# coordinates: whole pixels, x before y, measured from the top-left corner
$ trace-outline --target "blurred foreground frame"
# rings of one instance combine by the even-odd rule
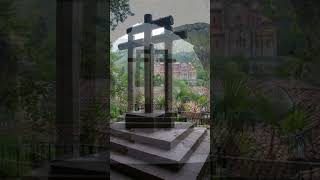
[[[56,13],[56,19],[57,23],[56,30],[56,104],[56,137],[54,147],[54,156],[50,158],[48,163],[41,166],[33,171],[31,176],[35,179],[44,177],[50,179],[68,178],[69,179],[105,179],[109,178],[109,155],[108,148],[109,140],[108,136],[110,103],[110,80],[109,43],[109,1],[103,0],[57,0]]]
[[[211,109],[211,115],[215,119],[211,123],[212,167],[214,179],[319,179],[319,131],[320,127],[319,110],[319,83],[318,79],[319,61],[319,36],[315,33],[319,31],[319,1],[310,0],[306,1],[292,0],[264,1],[211,0],[211,61],[210,65]],[[249,28],[251,15],[256,13],[258,20],[269,20],[270,24],[267,22],[261,23],[260,31],[267,31],[266,25],[270,25],[270,30],[261,37],[257,37],[254,29]],[[242,135],[249,137],[244,147],[251,149],[254,155],[241,153],[241,145]],[[239,104],[246,101],[246,96],[255,102],[250,106]],[[219,99],[214,97],[220,87],[225,95]],[[252,14],[247,15],[249,8],[255,8]],[[249,36],[245,35],[246,31],[255,32]],[[250,113],[254,113],[256,117],[250,120]],[[286,26],[286,24],[294,23],[295,27]],[[259,4],[256,2],[262,3],[264,7],[257,8]],[[287,99],[291,100],[289,104],[284,103]],[[248,63],[247,68],[240,63]],[[237,91],[232,86],[242,89]],[[242,93],[249,89],[249,94]],[[289,110],[283,110],[285,105]],[[287,72],[278,72],[280,69]],[[238,35],[231,36],[233,32]],[[242,74],[246,78],[240,78]],[[300,34],[296,33],[299,28]],[[283,12],[288,13],[286,17]],[[250,138],[254,139],[252,144]],[[277,37],[269,36],[273,34]]]

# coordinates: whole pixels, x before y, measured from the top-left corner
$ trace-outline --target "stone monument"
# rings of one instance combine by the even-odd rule
[[[176,116],[172,109],[172,80],[173,76],[172,69],[172,45],[173,41],[186,38],[186,34],[184,31],[174,32],[172,26],[174,24],[172,15],[152,21],[152,15],[146,14],[144,18],[145,23],[128,29],[128,42],[119,45],[119,50],[128,49],[128,111],[123,122],[118,122],[110,124],[110,156],[111,174],[110,179],[146,179],[187,180],[202,179],[203,175],[210,173],[205,171],[210,150],[210,139],[206,128],[194,127],[194,124],[189,122],[175,122]],[[153,111],[153,68],[154,56],[159,53],[163,54],[165,66],[165,111]],[[134,56],[134,48],[143,46],[144,66],[145,70],[144,74],[145,80],[144,84],[145,98],[145,112],[134,112],[135,77],[133,73],[136,66]],[[163,34],[152,36],[152,30],[157,29],[162,27],[166,30]],[[164,50],[155,50],[154,45],[158,43],[164,43]],[[134,39],[134,34],[144,32],[144,39]]]
[[[210,136],[206,128],[194,127],[194,124],[189,122],[175,122],[174,114],[172,108],[172,42],[186,36],[183,32],[172,32],[173,18],[170,16],[156,20],[152,20],[152,16],[147,14],[145,17],[145,23],[127,30],[129,39],[127,43],[119,45],[119,49],[128,49],[128,58],[129,62],[128,69],[128,92],[129,98],[128,102],[129,110],[124,121],[110,124],[110,129],[106,130],[105,134],[110,135],[110,139],[105,140],[108,150],[84,156],[50,162],[50,166],[46,170],[50,180],[59,178],[70,179],[109,179],[114,180],[125,179],[129,180],[134,179],[187,180],[197,180],[202,179],[205,174],[210,174],[207,170],[210,151]],[[165,71],[165,112],[160,112],[153,111],[153,87],[152,83],[153,55],[155,52],[153,44],[165,42],[165,50],[160,50],[164,53]],[[134,48],[144,46],[145,70],[145,94],[146,98],[145,107],[145,112],[133,112],[134,98],[134,62],[133,53]],[[163,35],[152,36],[152,29],[163,27],[167,30]],[[133,35],[141,32],[145,32],[144,39],[134,40]]]
[[[186,34],[184,31],[174,32],[172,26],[174,24],[174,20],[172,16],[169,16],[155,20],[152,19],[152,15],[146,14],[144,18],[144,23],[138,26],[127,28],[128,42],[118,45],[120,50],[128,49],[128,112],[125,118],[126,128],[172,128],[174,125],[174,120],[176,116],[172,111],[172,61],[173,63],[172,54],[172,45],[173,41],[186,38]],[[165,112],[158,111],[156,113],[153,109],[153,78],[154,56],[155,54],[154,45],[159,43],[164,43],[165,50],[163,50],[165,66]],[[134,112],[134,98],[135,88],[134,84],[135,80],[134,72],[133,68],[135,67],[134,49],[142,46],[144,47],[144,65],[145,69],[144,76],[145,81],[144,84],[145,108],[145,112]],[[152,30],[159,28],[164,28],[166,33],[152,37]],[[144,33],[144,39],[134,40],[134,35],[139,33]]]

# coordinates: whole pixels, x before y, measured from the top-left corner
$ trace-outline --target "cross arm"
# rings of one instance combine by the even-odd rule
[[[163,34],[155,36],[154,35],[151,39],[151,43],[156,44],[164,42],[168,40],[173,41],[182,39],[186,39],[187,37],[187,33],[184,31],[178,31],[173,33],[167,34]],[[130,47],[134,48],[144,46],[144,41],[143,39],[139,39],[129,42],[123,43],[118,45],[118,49],[121,50],[127,49]]]
[[[167,26],[170,26],[174,24],[174,20],[172,16],[166,16],[168,17],[159,18],[161,19],[154,20],[150,23],[147,23],[143,24],[133,27],[131,27],[127,29],[127,33],[131,33],[136,34],[144,32],[146,28],[150,28],[151,27],[152,29],[156,29]]]

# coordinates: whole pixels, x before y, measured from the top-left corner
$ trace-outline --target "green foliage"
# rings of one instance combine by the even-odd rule
[[[210,80],[208,71],[203,68],[204,67],[197,65],[200,63],[193,63],[193,64],[197,71],[197,85],[200,86],[209,87]]]
[[[284,117],[287,112],[287,108],[285,104],[281,103],[278,99],[274,99],[275,97],[270,96],[260,93],[262,94],[256,94],[255,99],[255,106],[253,107],[256,114],[256,118],[262,122],[272,126],[274,128],[275,128],[279,127],[281,119]]]
[[[245,132],[241,134],[240,135],[238,138],[238,144],[241,157],[254,157],[254,156],[256,152],[256,145],[255,138],[252,136],[253,135],[247,132]]]
[[[232,63],[226,64],[223,76],[223,85],[224,91],[222,97],[217,97],[219,96],[214,97],[215,111],[217,121],[225,121],[229,131],[230,131],[230,135],[234,135],[248,127],[253,123],[251,116],[250,118],[252,103],[247,85],[247,76],[242,72],[240,70],[238,64]]]
[[[111,56],[111,118],[113,119],[118,117],[121,115],[125,112],[126,112],[127,106],[127,81],[128,83],[127,73],[123,67],[120,67],[116,65],[117,60],[119,60],[119,55],[112,52],[110,52]]]
[[[16,70],[17,60],[17,55],[15,50],[16,46],[13,45],[11,41],[12,34],[14,34],[16,30],[14,26],[16,19],[14,5],[13,1],[4,0],[0,2],[0,78],[2,85],[0,88],[0,105],[8,111],[15,111],[17,103],[17,92],[15,87],[17,86],[16,80],[17,68]]]
[[[195,100],[196,100],[197,104],[201,107],[207,107],[209,103],[209,100],[207,96],[203,95],[198,95],[200,96],[197,96]]]
[[[22,111],[24,115],[16,124],[24,128],[21,133],[26,139],[33,140],[44,138],[53,133],[52,125],[55,118],[55,37],[54,31],[49,31],[48,27],[47,14],[38,13],[34,16],[30,15],[28,21],[26,21],[18,15],[23,7],[18,7],[17,2],[13,1],[0,1],[2,10],[0,17],[7,20],[0,22],[5,24],[5,28],[0,30],[0,34],[5,34],[7,35],[6,41],[0,51],[0,55],[6,54],[1,58],[1,67],[5,70],[1,71],[1,79],[5,88],[0,87],[0,98],[2,101],[1,106],[15,113]],[[0,35],[0,42],[3,41],[2,36]],[[7,8],[7,14],[3,8]],[[14,42],[18,41],[20,43],[11,43]],[[22,33],[21,29],[25,30]],[[1,52],[4,49],[4,53]]]
[[[303,131],[307,124],[307,115],[305,109],[298,105],[295,105],[291,110],[283,120],[282,119],[281,125],[281,129],[283,134],[285,135],[289,149],[290,156],[294,158],[304,158],[305,145],[307,141],[312,142],[312,135],[308,135],[304,133],[303,132]]]
[[[191,89],[187,84],[185,81],[181,80],[175,80],[174,82],[175,86],[174,90],[174,94],[176,94],[176,96],[175,96],[177,101],[181,102],[185,102],[189,100],[191,100],[191,99],[194,95],[191,90]]]
[[[210,64],[210,42],[209,33],[203,33],[203,32],[201,33],[193,34],[193,36],[190,36],[189,39],[188,39],[193,46],[194,50],[202,65],[204,69],[208,72],[210,72],[209,66]]]
[[[306,79],[314,83],[320,84],[317,76],[318,74],[320,54],[319,47],[320,49],[320,37],[318,33],[320,29],[319,20],[320,20],[319,9],[320,11],[319,5],[319,1],[314,0],[306,1],[301,1],[291,0],[296,13],[296,17],[297,23],[301,28],[304,35],[305,43],[304,42],[303,56],[306,61],[310,62],[309,67],[308,78]]]
[[[158,74],[154,76],[154,86],[158,87],[159,86],[163,86],[164,84],[164,77]]]
[[[0,3],[0,34],[6,32],[4,31],[8,31],[12,30],[13,26],[14,25],[16,20],[15,17],[16,16],[15,11],[14,1],[10,0],[1,0]]]
[[[132,16],[135,15],[131,12],[129,4],[129,0],[111,0],[110,3],[110,27],[114,30],[118,24],[124,22],[127,17],[130,16]]]
[[[302,109],[298,107],[295,107],[289,112],[287,116],[283,119],[281,123],[281,127],[284,133],[287,134],[296,133],[303,130],[304,129],[306,125],[306,121],[307,117],[305,111]]]
[[[165,102],[165,97],[163,96],[158,96],[157,98],[156,96],[155,102],[157,106],[158,104],[158,108],[162,110],[163,108],[164,110]]]

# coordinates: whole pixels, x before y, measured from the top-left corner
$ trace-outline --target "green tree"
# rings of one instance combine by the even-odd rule
[[[193,95],[193,94],[190,87],[188,85],[185,81],[181,80],[175,80],[174,83],[175,84],[174,89],[174,93],[177,101],[180,102],[185,103],[183,102],[188,101],[192,99]]]
[[[110,27],[114,30],[118,24],[124,22],[127,17],[130,16],[132,16],[135,15],[131,12],[129,4],[129,0],[111,0],[110,3]]]
[[[165,97],[163,96],[159,96],[157,97],[156,97],[155,101],[156,107],[154,107],[159,109],[157,110],[163,110],[165,105]]]
[[[193,45],[195,53],[196,53],[197,57],[200,61],[204,69],[208,72],[210,72],[209,68],[210,62],[210,43],[209,32],[199,32],[197,33],[193,33],[193,35],[188,38],[188,41]]]
[[[110,51],[111,55],[111,98],[112,96],[111,103],[111,118],[116,118],[123,114],[125,111],[126,113],[127,105],[127,73],[123,67],[116,65],[116,61],[120,59],[118,54],[111,52]]]

